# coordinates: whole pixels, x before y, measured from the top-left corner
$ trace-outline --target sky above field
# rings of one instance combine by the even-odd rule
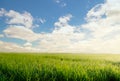
[[[67,0],[11,0],[0,0],[0,52],[59,52],[80,53],[116,53],[120,54],[120,0]]]

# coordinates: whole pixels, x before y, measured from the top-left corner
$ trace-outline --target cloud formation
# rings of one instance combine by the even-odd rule
[[[27,28],[26,28],[23,26],[19,26],[15,25],[17,26],[14,25],[10,25],[8,28],[3,31],[6,36],[7,37],[11,38],[15,38],[23,40],[30,42],[34,41],[38,39],[39,39],[40,35],[38,34],[37,34],[31,30]]]
[[[34,26],[33,21],[34,19],[30,13],[26,12],[20,13],[16,11],[12,10],[6,11],[5,9],[1,8],[0,12],[0,16],[2,16],[6,17],[6,22],[8,25],[8,26],[4,31],[3,29],[3,33],[4,33],[6,37],[11,38],[15,38],[23,40],[30,42],[34,41],[38,39],[39,39],[40,35],[35,33],[34,31],[33,33],[32,27],[33,29],[35,25],[37,25],[36,23]]]
[[[27,28],[31,28],[33,25],[33,18],[30,13],[26,12],[22,13],[17,12],[13,10],[7,11],[6,10],[2,8],[0,11],[0,16],[4,16],[8,17],[6,22],[8,23],[6,24],[15,25],[21,25]]]
[[[39,52],[40,50],[39,49],[28,46],[28,44],[25,44],[25,46],[21,46],[15,43],[7,42],[0,41],[0,52]],[[26,47],[26,45],[27,45],[27,46]]]
[[[90,10],[88,12],[85,17],[86,23],[79,26],[70,25],[69,22],[71,20],[72,16],[72,14],[68,14],[64,16],[59,17],[58,21],[54,23],[54,30],[50,33],[37,33],[35,32],[31,29],[33,25],[33,19],[34,19],[31,14],[27,12],[21,13],[12,10],[8,11],[4,10],[6,9],[1,9],[0,12],[0,16],[6,16],[11,19],[6,20],[9,25],[8,28],[7,28],[3,31],[7,38],[8,37],[15,38],[28,41],[23,45],[21,46],[11,43],[6,43],[2,41],[0,41],[0,45],[2,45],[1,49],[5,50],[10,50],[10,48],[14,48],[14,47],[18,46],[15,51],[27,51],[46,52],[65,52],[82,53],[80,52],[87,53],[120,53],[120,8],[120,1],[118,0],[106,0],[103,4],[99,4],[94,7]],[[32,42],[35,42],[36,40],[38,45],[35,47],[33,47]],[[58,0],[55,2],[60,3],[60,1]],[[16,20],[18,19],[21,21],[20,22]]]

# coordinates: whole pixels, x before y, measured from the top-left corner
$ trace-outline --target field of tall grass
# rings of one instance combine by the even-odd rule
[[[42,53],[44,54],[26,53],[0,53],[0,81],[120,81],[120,55],[104,54],[56,54],[48,54]]]

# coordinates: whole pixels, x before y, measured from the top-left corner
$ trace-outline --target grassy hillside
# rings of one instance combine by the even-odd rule
[[[100,55],[94,54],[55,54],[39,54],[17,53],[0,53],[0,81],[120,81],[120,55],[108,55],[98,54]]]

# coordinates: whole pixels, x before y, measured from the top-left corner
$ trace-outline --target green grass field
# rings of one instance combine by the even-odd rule
[[[0,53],[0,81],[120,81],[120,55],[94,54],[44,54],[46,53],[42,54],[17,53]]]

